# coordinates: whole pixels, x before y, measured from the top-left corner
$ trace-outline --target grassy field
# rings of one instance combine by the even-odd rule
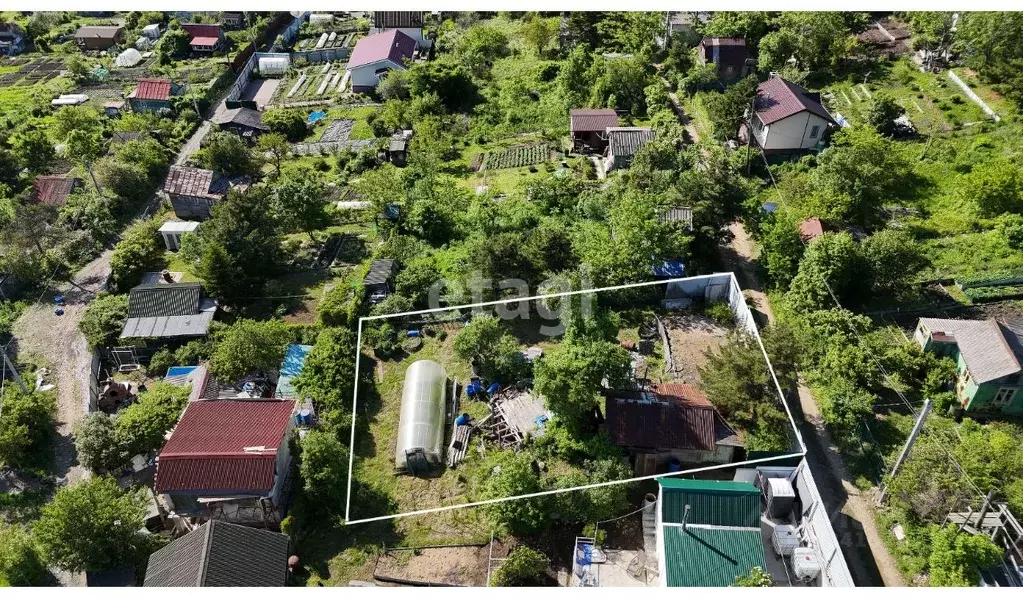
[[[864,124],[874,93],[885,92],[889,94],[906,110],[907,116],[921,132],[948,131],[963,124],[989,121],[989,117],[974,103],[944,74],[922,73],[907,59],[902,59],[872,78],[868,75],[866,82],[861,79],[836,82],[821,90],[827,107],[833,113],[839,113],[854,126]]]

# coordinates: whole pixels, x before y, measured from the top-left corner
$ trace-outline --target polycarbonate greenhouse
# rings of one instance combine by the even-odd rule
[[[407,370],[403,388],[395,463],[398,471],[416,474],[423,473],[431,466],[439,464],[443,461],[443,449],[445,436],[446,390],[447,377],[443,366],[432,360],[415,361]]]
[[[267,76],[284,75],[290,67],[290,58],[286,55],[275,55],[273,56],[261,56],[258,60],[258,70],[260,75]]]

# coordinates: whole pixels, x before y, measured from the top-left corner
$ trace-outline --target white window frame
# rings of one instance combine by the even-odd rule
[[[999,388],[995,396],[992,400],[992,404],[1003,406],[1010,405],[1015,399],[1019,388],[1003,386]]]
[[[820,129],[820,125],[814,125],[811,129],[809,134],[809,138],[814,139],[816,139],[818,135]]]

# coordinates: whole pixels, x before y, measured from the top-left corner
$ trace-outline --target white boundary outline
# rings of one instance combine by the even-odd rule
[[[725,275],[729,277],[731,289],[742,298],[742,293],[733,271],[712,274],[626,284],[593,289],[582,289],[549,294],[519,297],[447,307],[435,308],[359,318],[355,367],[355,383],[352,406],[352,423],[350,439],[350,452],[344,523],[348,525],[393,519],[439,512],[587,489],[690,474],[699,472],[743,466],[805,456],[807,450],[781,387],[748,307],[742,299],[741,306],[746,313],[742,314],[729,304],[737,318],[744,315],[749,318],[753,334],[759,346],[790,423],[799,447],[799,452],[738,462],[612,481],[561,489],[557,489],[522,495],[424,509],[403,513],[350,520],[352,477],[354,464],[357,403],[360,378],[360,362],[362,347],[362,327],[364,322],[376,320],[514,303],[527,302],[550,298],[660,285],[710,278],[717,278]]]

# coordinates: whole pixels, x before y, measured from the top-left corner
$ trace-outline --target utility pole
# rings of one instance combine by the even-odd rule
[[[102,190],[100,186],[97,181],[93,171],[91,161],[86,162],[86,166],[95,188],[98,194],[102,194]]]
[[[4,368],[10,370],[14,379],[18,384],[22,392],[27,394],[28,391],[16,368],[10,360],[7,354],[6,347],[2,347],[0,350],[3,354]]]
[[[900,469],[905,460],[909,455],[914,444],[920,432],[932,406],[931,399],[926,399],[912,431],[902,451],[896,461],[888,477],[893,479]],[[880,506],[883,502],[886,495],[886,483],[877,500],[877,505]]]

